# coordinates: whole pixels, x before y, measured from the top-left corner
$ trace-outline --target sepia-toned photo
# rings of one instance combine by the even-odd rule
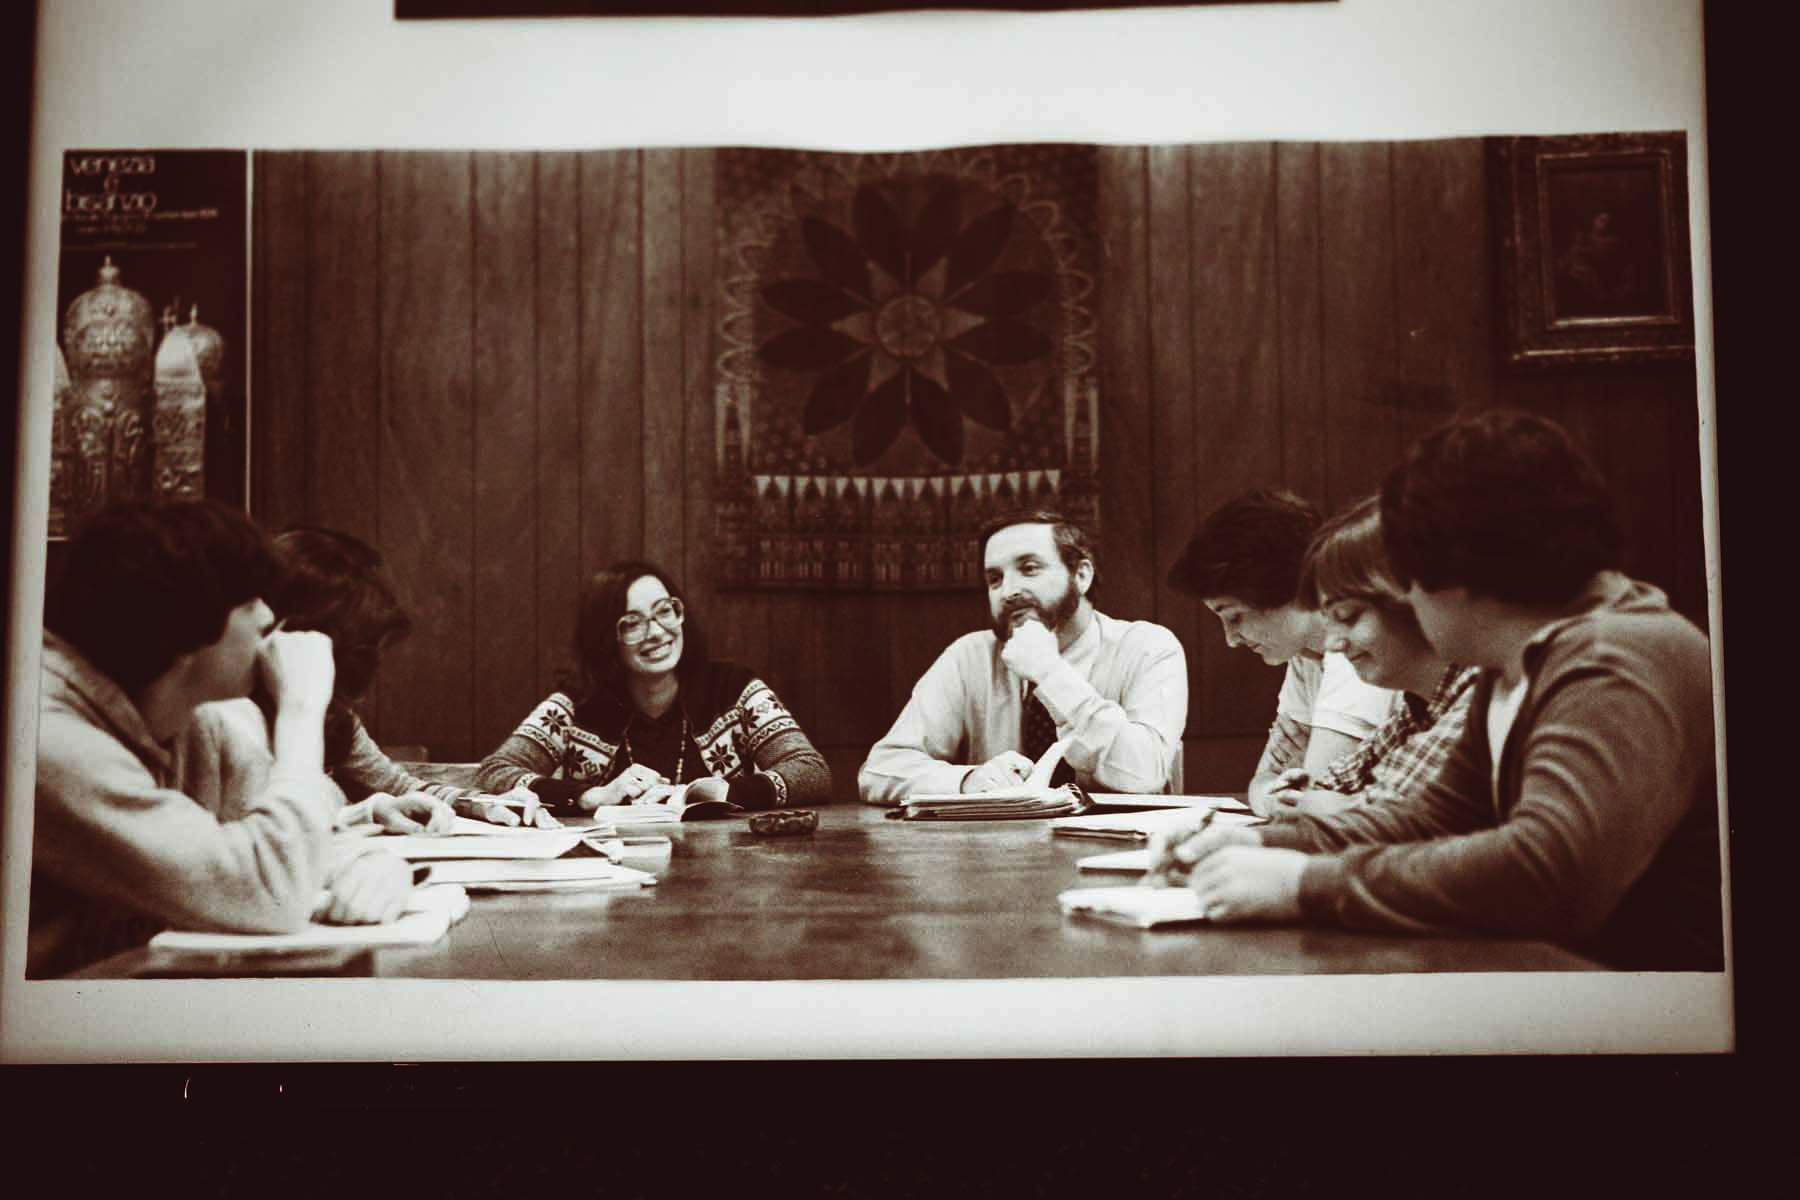
[[[1696,357],[1688,223],[1694,126],[1560,125],[1527,114],[1471,132],[973,139],[904,148],[563,138],[250,136],[189,151],[100,131],[55,153],[98,199],[204,179],[225,223],[139,245],[165,223],[63,218],[53,255],[56,363],[20,508],[43,552],[21,694],[35,714],[35,763],[9,780],[9,952],[33,1004],[80,983],[106,1005],[174,979],[203,1006],[259,980],[273,1014],[346,989],[427,1009],[409,1045],[454,1019],[433,997],[565,1011],[574,991],[616,1002],[595,1054],[692,1054],[672,1015],[702,995],[822,1021],[817,1037],[761,1034],[760,1054],[1095,1053],[1053,1030],[1092,1003],[1123,1013],[1105,1053],[1216,1053],[1205,997],[1251,980],[1259,1012],[1380,995],[1434,1010],[1414,1047],[1462,1048],[1445,1024],[1466,1019],[1479,1048],[1532,1042],[1507,1022],[1536,1002],[1605,1023],[1617,985],[1664,980],[1700,1012],[1730,1001],[1708,518],[1710,382]],[[936,1017],[985,987],[1065,999],[998,1033],[999,1003],[947,1036]],[[1290,1022],[1249,1035],[1263,1054],[1365,1048]],[[893,1044],[863,1023],[899,1006],[921,1027]],[[1729,1045],[1729,1022],[1685,1025],[1689,1048]],[[386,1046],[374,1013],[343,1032],[351,1046]],[[1648,1025],[1618,1036],[1640,1050],[1669,1035]],[[1611,1045],[1579,1029],[1541,1048]]]

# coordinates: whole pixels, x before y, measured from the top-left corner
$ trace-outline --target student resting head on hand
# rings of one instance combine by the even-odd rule
[[[399,912],[412,886],[404,860],[366,847],[344,852],[329,836],[341,795],[323,773],[323,720],[335,680],[331,643],[323,634],[280,631],[265,600],[280,572],[266,535],[245,514],[215,501],[164,503],[119,502],[97,512],[76,529],[46,595],[27,975],[60,975],[147,940],[163,927],[244,932],[291,932],[315,915],[351,922],[386,920]],[[273,727],[251,706],[250,722],[237,709],[259,681],[271,698]],[[242,788],[227,812],[225,796]]]

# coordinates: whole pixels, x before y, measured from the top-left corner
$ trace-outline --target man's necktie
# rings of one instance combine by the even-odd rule
[[[1021,719],[1020,750],[1023,754],[1034,761],[1040,758],[1057,739],[1057,724],[1032,687],[1028,692],[1024,701]],[[1059,763],[1051,780],[1052,787],[1074,780],[1074,771],[1065,760]]]

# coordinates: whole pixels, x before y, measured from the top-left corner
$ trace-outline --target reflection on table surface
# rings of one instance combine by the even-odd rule
[[[1550,944],[1469,938],[1381,936],[1298,926],[1194,926],[1145,932],[1062,914],[1056,895],[1069,887],[1124,882],[1123,876],[1079,874],[1075,862],[1118,846],[1051,835],[1045,821],[903,822],[864,805],[820,809],[815,833],[771,838],[750,833],[744,818],[671,825],[672,859],[656,886],[635,890],[473,896],[471,912],[434,945],[338,955],[338,961],[284,972],[505,980],[628,979],[644,980],[939,979],[1593,970],[1595,965]],[[82,973],[99,977],[168,972],[147,950],[137,949]],[[221,960],[187,974],[270,973]]]

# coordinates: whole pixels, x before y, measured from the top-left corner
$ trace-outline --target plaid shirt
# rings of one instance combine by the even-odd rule
[[[1416,696],[1407,693],[1399,709],[1357,748],[1340,758],[1312,787],[1358,796],[1361,803],[1381,804],[1410,793],[1437,773],[1465,728],[1478,667],[1447,666],[1431,698],[1422,704]]]

